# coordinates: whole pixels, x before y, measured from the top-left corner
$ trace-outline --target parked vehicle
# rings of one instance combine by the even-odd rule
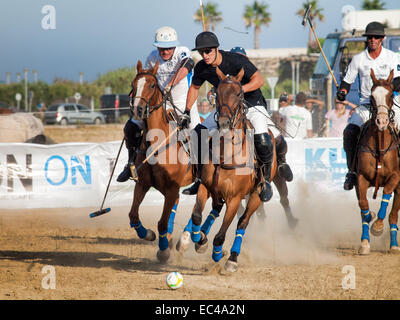
[[[44,119],[46,124],[58,124],[62,125],[83,123],[81,124],[98,124],[105,123],[105,119],[104,115],[100,112],[92,111],[87,107],[83,105],[71,103],[67,103],[63,104],[59,104],[50,106],[45,113],[45,117]]]
[[[125,115],[130,116],[129,95],[127,94],[106,94],[101,96],[100,101],[100,105],[101,111],[105,117],[107,123],[110,123],[118,121],[120,117]]]

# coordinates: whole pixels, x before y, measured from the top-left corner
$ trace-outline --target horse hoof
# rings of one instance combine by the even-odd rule
[[[189,231],[184,231],[181,236],[176,245],[176,250],[181,253],[184,253],[188,248],[190,243],[191,235]]]
[[[164,250],[158,250],[157,253],[157,259],[158,259],[160,263],[166,263],[168,260],[170,256],[170,249],[168,248]]]
[[[370,252],[370,246],[369,242],[365,242],[367,243],[362,243],[360,247],[358,252],[359,252],[360,255],[368,255]]]
[[[381,228],[377,228],[376,225],[376,220],[372,225],[371,230],[370,230],[372,235],[376,236],[377,237],[382,235],[384,230],[384,226],[382,222],[382,226]]]
[[[390,253],[393,254],[400,254],[400,248],[397,246],[392,246],[390,249]]]
[[[144,240],[150,241],[154,241],[156,239],[156,235],[151,229],[147,229],[147,232],[145,237]]]
[[[228,259],[225,264],[224,266],[225,270],[232,273],[237,271],[238,269],[238,263],[234,261],[232,261]]]
[[[208,241],[206,236],[202,231],[201,234],[201,238],[199,242],[195,243],[195,248],[196,252],[201,254],[206,252],[206,251],[208,247]]]

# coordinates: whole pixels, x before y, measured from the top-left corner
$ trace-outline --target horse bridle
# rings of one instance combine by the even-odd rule
[[[244,92],[242,87],[240,83],[232,80],[228,77],[228,78],[220,81],[219,85],[220,85],[224,83],[229,84],[233,84],[240,87],[240,93],[238,94],[239,102],[238,101],[239,107],[235,109],[237,111],[233,112],[231,107],[227,104],[226,103],[222,104],[219,104],[219,102],[218,95],[216,100],[217,104],[216,109],[217,109],[215,114],[216,118],[216,122],[218,123],[218,118],[221,116],[228,118],[230,129],[231,129],[235,128],[238,122],[242,117],[238,117],[240,111],[243,110],[243,115],[245,114],[244,110],[245,106],[244,99]],[[221,111],[223,107],[227,108],[229,112],[230,113],[221,113]]]
[[[395,114],[393,109],[387,105],[383,104],[377,105],[376,104],[375,98],[372,95],[372,89],[371,91],[371,95],[370,100],[372,109],[371,110],[372,115],[372,119],[376,119],[377,116],[381,114],[385,114],[385,112],[379,112],[379,109],[382,108],[386,109],[389,118],[389,122],[392,123],[394,122],[394,118]],[[394,104],[394,100],[393,98],[394,96],[392,91],[392,97],[391,97]]]
[[[154,91],[152,95],[148,100],[144,97],[140,96],[133,96],[133,91],[134,91],[133,87],[129,95],[130,99],[130,103],[129,104],[132,112],[133,114],[133,100],[137,98],[143,100],[145,103],[145,118],[148,118],[152,112],[156,110],[162,106],[166,101],[167,97],[163,94],[161,89],[159,86],[157,77],[153,73],[147,72],[141,72],[136,75],[135,79],[136,79],[142,76],[150,76],[155,79],[155,84]],[[161,102],[157,105],[153,106],[150,105],[150,101],[152,101],[154,97],[157,92],[158,89],[161,93],[163,98]]]

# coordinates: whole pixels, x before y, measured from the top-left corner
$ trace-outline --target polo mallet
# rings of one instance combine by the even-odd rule
[[[204,17],[204,11],[203,7],[202,0],[200,0],[200,6],[202,21],[203,31],[206,31]]]
[[[309,4],[308,8],[307,8],[303,17],[302,24],[304,27],[307,22],[307,20],[308,20],[310,27],[313,33],[320,50],[323,56],[325,62],[334,81],[336,86],[336,88],[338,88],[338,84],[334,75],[328,62],[320,43],[318,38],[316,34],[310,18],[310,13],[312,6],[313,5]]]
[[[117,164],[120,153],[125,140],[123,137],[117,156],[110,176],[110,177],[106,190],[101,206],[99,210],[90,214],[90,218],[93,218],[104,214],[112,210],[110,209],[112,208],[107,208],[103,209],[103,208],[107,194],[108,192],[112,177],[113,177],[114,171]]]

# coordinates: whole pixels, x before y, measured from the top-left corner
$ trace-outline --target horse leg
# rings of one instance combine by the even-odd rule
[[[196,252],[200,253],[204,253],[206,250],[208,246],[208,241],[207,236],[212,226],[216,219],[217,218],[218,218],[223,206],[223,203],[219,202],[213,201],[212,205],[212,209],[201,227],[200,232],[201,237],[199,241],[195,244],[195,248]]]
[[[358,174],[358,182],[356,188],[357,194],[359,198],[358,200],[360,209],[361,210],[362,228],[361,245],[359,249],[359,254],[364,255],[369,254],[370,250],[369,223],[373,220],[374,216],[372,212],[370,212],[367,197],[367,190],[370,185],[369,181],[366,180],[362,174]]]
[[[223,244],[225,240],[226,233],[238,209],[241,199],[238,195],[230,201],[226,203],[227,206],[225,215],[220,229],[214,238],[213,244],[213,248],[212,259],[217,263],[223,256],[222,250]]]
[[[196,199],[196,203],[193,209],[192,215],[191,220],[192,218],[192,223],[191,238],[194,243],[197,243],[201,238],[201,230],[202,213],[204,209],[206,202],[208,198],[208,192],[206,188],[203,184],[200,184]]]
[[[171,211],[174,206],[179,198],[179,188],[175,188],[164,194],[165,198],[163,210],[161,217],[158,223],[159,243],[159,249],[157,253],[157,257],[160,262],[165,263],[169,259],[170,253],[169,242],[167,237],[168,233],[168,224],[170,216]]]
[[[146,194],[150,187],[139,182],[135,185],[133,201],[130,212],[129,211],[130,226],[135,229],[139,237],[139,238],[150,241],[155,241],[156,237],[155,233],[150,229],[146,229],[142,224],[139,218],[139,207],[143,200]]]
[[[172,248],[172,235],[174,227],[174,223],[176,212],[179,202],[179,198],[178,198],[175,203],[171,211],[168,222],[168,230],[167,237],[169,244],[170,248]]]
[[[184,230],[179,240],[176,245],[176,250],[181,253],[183,253],[188,249],[190,242],[190,240],[192,233],[193,226],[192,217],[191,217],[188,222],[184,229]],[[201,213],[204,208],[206,202],[208,198],[208,193],[204,185],[200,184],[198,192],[196,198],[196,202],[192,215],[193,217],[193,213],[198,209],[199,205],[201,210],[200,213],[200,222],[197,221],[200,225],[201,221]],[[196,226],[195,229],[197,228]]]
[[[389,215],[390,233],[390,252],[395,253],[400,253],[400,249],[398,245],[397,238],[397,233],[398,229],[397,225],[398,217],[398,212],[400,208],[400,187],[398,187],[394,192],[394,196],[393,203],[391,211]]]
[[[378,214],[378,219],[373,223],[371,228],[371,232],[374,236],[378,236],[382,235],[384,228],[384,218],[386,217],[387,209],[389,202],[393,192],[399,181],[399,175],[395,172],[389,179],[386,184],[384,188],[383,193],[381,204]]]
[[[235,239],[231,249],[230,256],[225,265],[225,270],[231,272],[235,272],[238,268],[238,264],[237,259],[240,253],[241,246],[243,237],[246,229],[248,225],[250,219],[252,215],[257,209],[261,205],[261,201],[257,193],[255,191],[251,196],[249,200],[248,204],[244,213],[238,221]]]
[[[293,216],[289,202],[288,195],[288,190],[287,186],[286,181],[284,178],[279,175],[276,175],[273,181],[279,193],[280,197],[280,202],[281,204],[284,209],[288,224],[291,229],[294,229],[298,223],[298,219]]]

